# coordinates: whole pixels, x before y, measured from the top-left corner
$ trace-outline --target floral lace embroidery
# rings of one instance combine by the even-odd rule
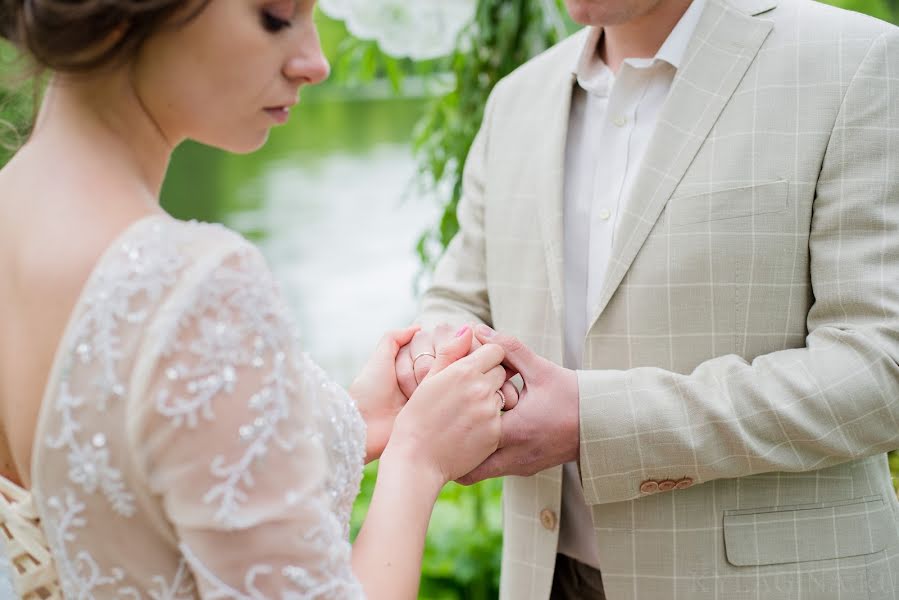
[[[322,516],[318,528],[303,535],[308,543],[327,549],[321,564],[281,567],[277,572],[297,590],[284,593],[284,598],[362,597],[361,589],[350,571],[349,518],[362,476],[365,426],[352,400],[304,354],[296,356],[293,336],[282,304],[272,304],[276,287],[263,263],[251,264],[254,253],[245,250],[236,268],[221,264],[199,295],[200,300],[179,318],[201,315],[200,336],[177,342],[168,351],[185,350],[201,360],[172,366],[163,374],[170,383],[185,383],[186,395],[162,391],[156,399],[156,409],[178,427],[195,428],[214,417],[214,399],[235,389],[238,368],[267,369],[261,388],[248,401],[254,419],[240,426],[237,434],[247,447],[238,460],[214,459],[209,470],[220,481],[204,496],[204,501],[217,507],[216,518],[232,527],[241,527],[240,508],[249,501],[253,480],[252,466],[273,449],[289,453],[303,435],[323,440],[330,462],[327,505],[316,509]],[[71,336],[71,349],[64,357],[56,396],[51,400],[56,430],[45,438],[46,447],[65,452],[69,482],[47,498],[41,511],[67,597],[92,599],[96,590],[122,598],[144,598],[139,590],[127,584],[128,574],[121,568],[101,565],[78,539],[78,533],[91,525],[79,493],[103,496],[114,513],[128,519],[136,513],[135,496],[129,491],[103,431],[87,431],[90,421],[81,414],[89,409],[103,415],[111,404],[126,395],[127,375],[121,365],[131,349],[123,347],[121,335],[125,326],[144,326],[188,265],[184,264],[183,243],[220,227],[168,223],[142,227],[149,235],[131,235],[104,258],[91,280]],[[151,600],[195,598],[190,566],[197,573],[203,566],[185,553],[175,573],[152,577],[152,589],[143,590]],[[309,395],[319,412],[304,431],[282,431],[281,425],[290,413],[292,398]],[[254,587],[257,580],[277,573],[270,565],[253,565],[245,574],[246,593],[222,589],[212,597],[263,598]],[[284,501],[289,505],[310,501],[299,492],[286,490]],[[87,382],[79,367],[83,365],[98,373]],[[247,335],[252,343],[247,351]]]
[[[127,517],[134,514],[134,496],[124,488],[120,470],[110,465],[109,453],[105,446],[105,435],[99,432],[87,439],[81,435],[82,427],[75,415],[85,405],[82,398],[70,394],[68,378],[77,365],[99,364],[100,377],[91,382],[90,392],[96,403],[95,408],[102,413],[110,400],[123,397],[126,391],[117,367],[122,354],[119,331],[123,323],[137,324],[145,321],[150,306],[159,301],[165,290],[175,283],[177,274],[183,267],[176,243],[163,243],[162,227],[156,224],[151,228],[153,235],[141,239],[122,241],[113,258],[104,262],[92,277],[87,296],[80,302],[84,307],[73,333],[72,351],[65,355],[59,393],[54,404],[61,421],[61,429],[57,435],[49,435],[45,443],[52,449],[66,449],[70,467],[69,479],[86,493],[93,494],[98,486],[116,513]]]
[[[124,397],[127,392],[119,371],[119,363],[123,355],[120,333],[123,324],[140,324],[146,320],[149,310],[176,281],[183,264],[176,233],[158,223],[153,223],[148,229],[151,234],[141,237],[126,235],[102,262],[92,275],[79,306],[83,308],[73,326],[69,351],[64,354],[58,391],[52,405],[60,423],[57,433],[46,435],[45,444],[49,449],[66,451],[69,482],[86,494],[92,495],[100,490],[115,514],[131,518],[135,513],[134,495],[126,489],[120,468],[114,465],[103,431],[87,432],[77,413],[88,407],[83,397],[72,393],[70,382],[80,365],[88,365],[99,371],[99,376],[90,381],[86,390],[92,401],[89,407],[103,414],[110,402]],[[89,526],[84,504],[73,487],[63,486],[61,494],[48,497],[42,516],[63,588],[68,596],[89,599],[98,588],[115,589],[118,598],[143,599],[139,590],[123,584],[127,574],[120,568],[111,568],[106,573],[87,550],[69,550],[70,545],[77,546],[77,531]],[[147,591],[151,600],[171,600],[193,598],[193,581],[183,560],[170,584],[163,576],[152,577],[157,589]]]
[[[89,552],[83,550],[76,553],[73,560],[58,561],[60,584],[65,593],[80,599],[93,598],[93,591],[99,588],[113,588],[118,598],[136,600],[140,600],[144,597],[135,586],[123,585],[127,574],[120,568],[112,568],[106,574]],[[44,524],[47,530],[50,547],[57,556],[65,552],[66,545],[76,541],[76,535],[70,530],[86,526],[87,520],[82,515],[86,506],[79,501],[72,489],[66,489],[63,498],[53,497],[48,501],[48,506],[55,514],[55,518]],[[161,576],[151,577],[155,588],[148,590],[148,599],[153,600],[185,600],[194,598],[194,585],[186,560],[182,558],[170,582]]]
[[[332,442],[324,446],[333,469],[326,486],[332,491],[333,508],[343,525],[342,536],[347,539],[350,533],[349,527],[354,501],[359,492],[363,471],[365,452],[366,426],[353,400],[344,389],[331,380],[319,366],[311,360],[308,354],[304,353],[301,357],[303,371],[306,375],[304,393],[314,397],[322,394],[335,399],[323,406],[324,416],[324,425],[329,431],[327,438]],[[344,491],[339,495],[338,490]]]
[[[188,546],[181,544],[180,550],[193,571],[206,582],[209,590],[205,597],[209,599],[238,600],[270,600],[270,597],[259,590],[259,581],[264,578],[278,575],[270,565],[258,564],[248,569],[244,575],[243,587],[245,591],[239,591],[228,585],[207,568]],[[334,577],[314,578],[305,567],[287,566],[281,569],[280,574],[302,592],[282,592],[283,600],[318,600],[326,598],[362,598],[362,587],[351,577]]]
[[[325,562],[312,567],[284,566],[279,574],[303,592],[285,595],[291,598],[323,598],[342,590],[341,598],[362,595],[350,570],[349,517],[363,474],[365,428],[355,404],[307,355],[293,352],[297,345],[291,322],[269,271],[254,264],[254,253],[243,252],[219,267],[176,314],[184,315],[173,325],[177,332],[164,355],[181,357],[166,369],[165,377],[172,384],[157,391],[156,410],[176,427],[196,428],[201,422],[215,420],[214,401],[235,389],[239,373],[255,371],[260,387],[247,401],[253,419],[241,425],[236,433],[245,447],[240,456],[230,460],[220,453],[210,463],[210,472],[219,482],[208,490],[202,501],[216,506],[215,519],[228,528],[239,529],[254,525],[241,517],[241,507],[250,500],[250,491],[254,485],[253,468],[273,449],[290,454],[303,437],[324,440],[332,473],[327,482],[329,506],[310,506],[314,500],[301,493],[288,490],[283,499],[288,506],[303,502],[306,509],[319,513],[320,525],[304,534],[305,543],[327,549]],[[213,598],[260,599],[265,597],[257,588],[257,579],[276,575],[271,565],[255,564],[244,575],[243,592],[224,584],[184,543],[181,548],[192,568],[214,588]],[[316,411],[308,421],[314,424],[300,429],[282,426],[296,409]],[[318,399],[309,407],[297,407],[297,398]]]
[[[240,519],[240,507],[250,499],[248,491],[253,485],[252,467],[275,447],[291,453],[300,439],[313,433],[309,431],[284,431],[279,427],[290,414],[291,399],[299,396],[298,386],[286,363],[291,337],[284,327],[286,310],[273,303],[275,285],[263,276],[264,270],[252,267],[248,253],[241,253],[235,267],[221,265],[190,300],[190,306],[178,311],[180,324],[196,322],[195,335],[185,336],[183,327],[165,354],[188,353],[192,362],[178,362],[166,369],[166,378],[187,393],[181,394],[162,387],[155,400],[157,410],[177,427],[196,428],[201,421],[211,421],[215,419],[214,400],[234,391],[239,369],[248,368],[258,371],[262,387],[249,398],[249,407],[255,417],[240,427],[238,434],[246,449],[238,459],[230,462],[222,455],[216,456],[210,466],[211,473],[221,482],[210,489],[202,500],[217,506],[215,519],[229,528],[243,528],[253,525]]]

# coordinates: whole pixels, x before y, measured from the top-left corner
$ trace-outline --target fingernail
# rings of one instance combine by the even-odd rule
[[[496,332],[488,326],[480,323],[477,327],[477,331],[481,336],[486,337],[493,337]]]
[[[464,325],[466,326],[461,327],[456,334],[455,337],[458,338],[462,336],[469,330],[469,325]]]

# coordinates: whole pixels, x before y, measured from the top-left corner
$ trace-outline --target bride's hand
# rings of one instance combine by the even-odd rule
[[[367,425],[366,454],[366,463],[378,459],[383,451],[392,430],[394,420],[407,401],[405,395],[400,391],[395,372],[395,360],[400,348],[407,344],[419,329],[418,325],[389,332],[382,337],[373,354],[348,390],[355,401]]]
[[[506,381],[506,372],[502,365],[505,354],[501,347],[494,344],[484,345],[466,356],[471,346],[472,331],[465,326],[456,337],[437,349],[437,356],[428,376],[420,385],[397,417],[385,455],[400,456],[399,460],[417,465],[437,477],[442,483],[459,478],[469,472],[497,449],[500,439],[502,398],[498,392]]]

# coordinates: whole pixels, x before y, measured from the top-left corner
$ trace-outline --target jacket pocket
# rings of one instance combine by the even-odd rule
[[[879,495],[836,502],[738,510],[726,510],[724,514],[724,529],[726,560],[734,566],[758,566],[852,557],[880,552],[888,546],[888,530],[894,525],[888,506]]]
[[[668,212],[671,225],[675,227],[706,222],[744,217],[761,214],[781,212],[787,208],[789,187],[787,180],[778,180],[760,184],[714,191],[696,195],[672,198],[669,203]]]

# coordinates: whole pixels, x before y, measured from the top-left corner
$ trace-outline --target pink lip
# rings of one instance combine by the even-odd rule
[[[278,124],[282,124],[286,123],[289,117],[289,106],[284,106],[282,107],[272,107],[264,109],[267,114]]]

